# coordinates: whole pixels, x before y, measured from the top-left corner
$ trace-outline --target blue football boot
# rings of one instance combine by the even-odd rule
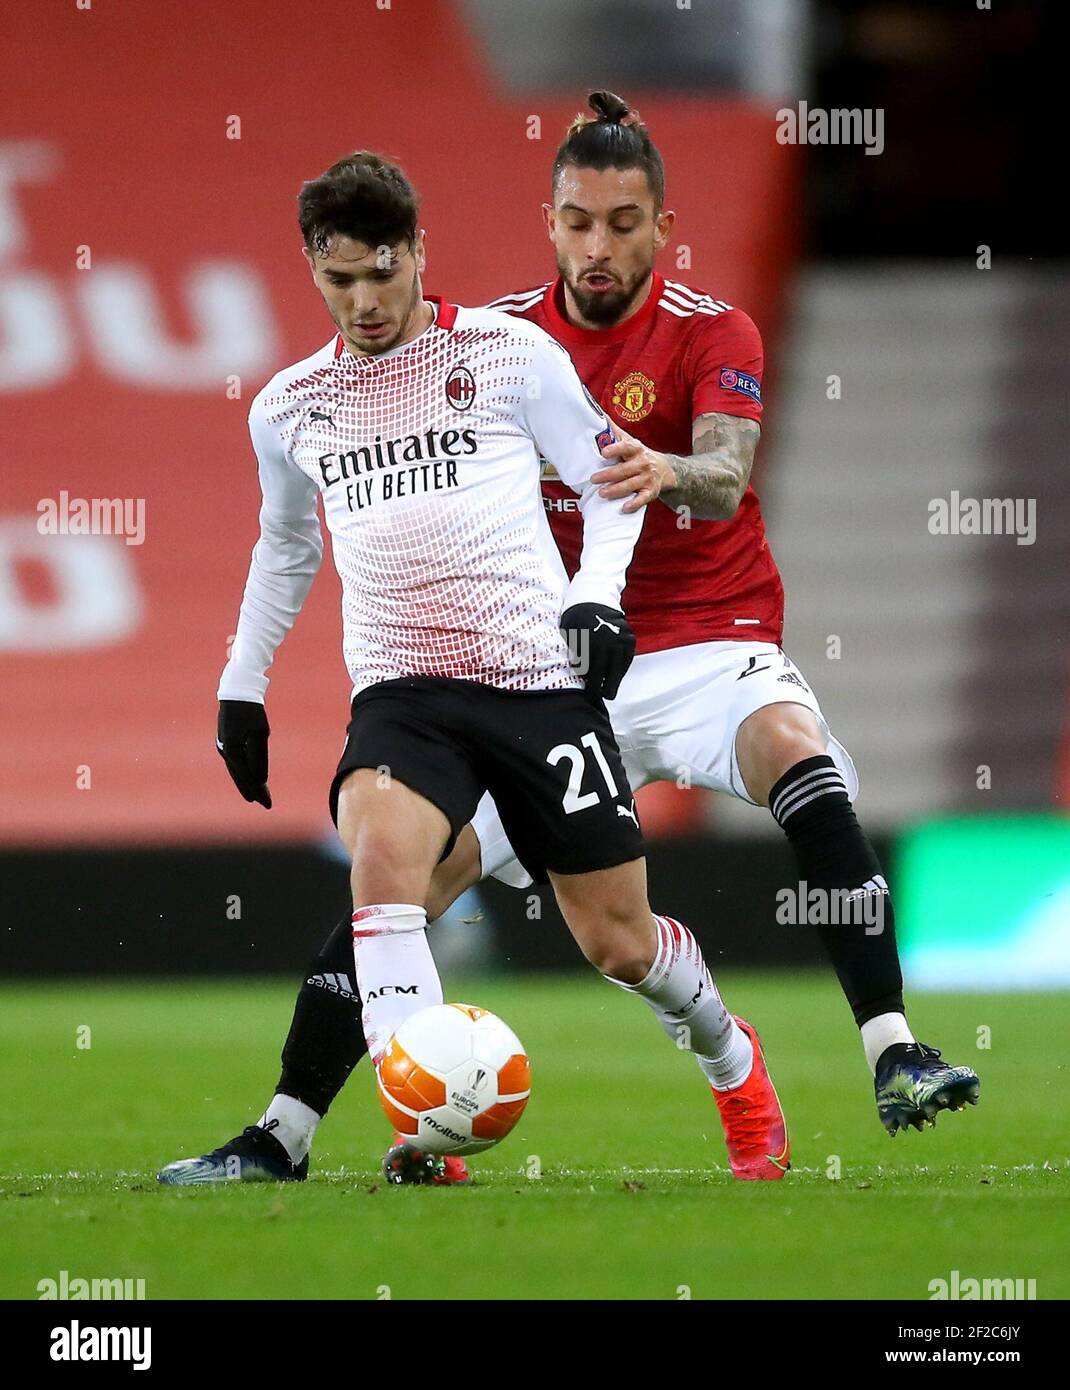
[[[229,1181],[252,1182],[270,1182],[305,1181],[308,1171],[308,1156],[295,1166],[282,1144],[268,1129],[252,1125],[245,1128],[241,1134],[222,1146],[202,1156],[170,1163],[156,1175],[160,1183],[170,1185],[192,1185],[225,1183]]]
[[[912,1126],[920,1131],[926,1123],[934,1127],[937,1114],[943,1109],[962,1110],[967,1103],[978,1104],[980,1079],[971,1068],[963,1066],[952,1067],[942,1061],[940,1050],[920,1043],[899,1043],[887,1047],[878,1060],[874,1080],[876,1099],[881,1122],[893,1137],[899,1130]]]

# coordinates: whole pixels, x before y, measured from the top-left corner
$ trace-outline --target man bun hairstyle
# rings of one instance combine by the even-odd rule
[[[373,248],[395,246],[404,241],[410,246],[415,242],[419,205],[418,195],[400,167],[372,152],[363,150],[349,154],[336,162],[317,178],[304,183],[298,197],[298,221],[308,250],[326,256],[333,236],[345,236]]]
[[[603,90],[590,93],[588,103],[593,115],[578,112],[557,152],[552,171],[552,190],[556,194],[562,172],[568,166],[600,170],[640,168],[644,171],[655,203],[655,211],[660,210],[664,200],[665,177],[662,159],[638,113],[613,92]]]

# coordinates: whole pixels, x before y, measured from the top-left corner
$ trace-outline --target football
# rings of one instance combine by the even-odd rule
[[[471,1005],[452,1003],[429,1007],[406,1019],[385,1049],[378,1070],[378,1088],[383,1110],[400,1135],[422,1150],[439,1154],[469,1154],[491,1148],[512,1130],[526,1106],[530,1091],[530,1066],[524,1048],[512,1030],[493,1013]]]

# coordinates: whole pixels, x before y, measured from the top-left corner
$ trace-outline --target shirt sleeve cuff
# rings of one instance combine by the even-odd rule
[[[233,663],[228,663],[221,676],[216,696],[220,700],[233,700],[264,704],[269,680],[268,676],[259,676],[235,667]]]

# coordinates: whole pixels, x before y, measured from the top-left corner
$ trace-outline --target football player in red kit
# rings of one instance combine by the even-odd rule
[[[649,510],[627,577],[624,606],[637,639],[637,656],[608,709],[633,790],[653,780],[682,778],[768,808],[793,845],[801,879],[841,905],[818,928],[856,1021],[874,1084],[879,1115],[889,1132],[933,1122],[938,1111],[976,1101],[980,1082],[971,1068],[947,1066],[936,1049],[917,1042],[906,1021],[890,894],[879,862],[852,809],[858,782],[851,758],[829,732],[814,692],[782,648],[783,591],[750,478],[762,417],[763,350],[758,330],[742,309],[660,275],[654,261],[669,239],[675,215],[664,207],[663,163],[638,115],[611,92],[591,96],[592,117],[577,117],[556,155],[546,222],[559,273],[551,283],[503,296],[488,306],[534,321],[567,348],[586,388],[614,422],[619,439],[603,449],[602,494]],[[348,911],[310,968],[299,995],[275,1097],[257,1125],[207,1156],[170,1165],[160,1176],[171,1182],[304,1177],[314,1129],[365,1049],[358,996],[349,981],[350,918]],[[426,915],[432,920],[479,878],[493,875],[520,888],[532,882],[513,854],[490,798],[486,797],[433,882]],[[582,529],[575,495],[546,468],[542,490],[553,536],[570,575],[578,566]],[[448,1182],[461,1175],[395,1161],[395,1177]]]

